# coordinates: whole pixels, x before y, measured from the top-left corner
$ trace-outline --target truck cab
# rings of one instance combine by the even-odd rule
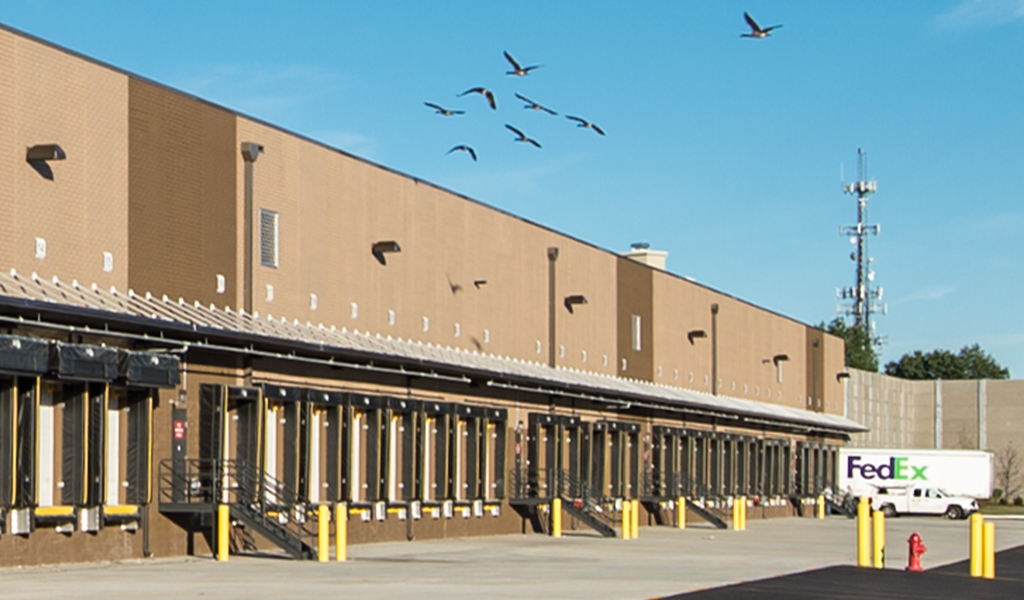
[[[978,510],[977,500],[968,497],[951,495],[939,488],[921,487],[879,487],[871,500],[872,510],[881,510],[885,515],[890,517],[902,514],[942,515],[950,519],[961,519]]]

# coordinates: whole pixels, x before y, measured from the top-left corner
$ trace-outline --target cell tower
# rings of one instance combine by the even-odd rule
[[[857,195],[857,226],[840,226],[839,235],[849,238],[855,249],[849,256],[856,265],[856,286],[837,289],[837,297],[844,302],[837,305],[837,314],[852,315],[854,319],[854,327],[862,328],[874,345],[882,345],[885,341],[884,337],[874,335],[874,324],[871,319],[871,315],[876,313],[887,314],[887,306],[881,303],[883,287],[873,287],[875,273],[872,269],[873,259],[868,256],[868,236],[880,234],[880,224],[870,225],[866,223],[869,196],[877,191],[877,182],[867,179],[867,154],[858,148],[858,181],[849,184],[843,183],[844,193]]]

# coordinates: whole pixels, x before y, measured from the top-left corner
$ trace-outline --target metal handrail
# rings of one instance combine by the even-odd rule
[[[764,491],[765,483],[760,481],[753,484],[748,482],[746,486],[735,485],[735,493],[728,493],[723,490],[716,491],[706,483],[688,476],[683,472],[677,472],[670,475],[651,469],[644,471],[642,478],[642,485],[643,495],[648,497],[672,499],[680,497],[696,498],[700,497],[720,499],[732,496],[750,496],[767,495]]]
[[[578,475],[574,475],[565,469],[555,468],[523,468],[525,469],[511,469],[509,479],[512,483],[513,499],[552,499],[556,497],[562,498],[588,513],[609,527],[614,527],[616,523],[615,519],[603,510],[602,506],[606,500],[595,487]]]
[[[256,468],[237,460],[234,464],[234,472],[230,472],[230,466],[227,480],[237,481],[238,485],[234,492],[234,502],[245,506],[258,514],[258,518],[269,528],[280,527],[299,539],[310,547],[316,546],[318,512],[316,507],[308,500],[301,496],[290,486],[265,473],[261,475]]]
[[[311,547],[315,547],[318,514],[315,506],[290,486],[265,473],[261,474],[255,466],[242,461],[227,459],[165,459],[160,462],[158,499],[161,504],[207,505],[202,509],[220,504],[236,505],[249,512],[252,518],[261,520],[265,527],[283,529]]]

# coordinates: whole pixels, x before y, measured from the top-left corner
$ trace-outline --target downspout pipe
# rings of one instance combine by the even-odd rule
[[[711,306],[712,324],[711,322],[712,372],[712,395],[718,396],[718,357],[717,348],[718,344],[717,331],[717,317],[719,310],[719,305],[715,302]]]
[[[244,261],[245,279],[243,303],[243,307],[247,314],[252,314],[253,309],[254,249],[254,222],[253,211],[254,163],[265,148],[262,145],[250,142],[242,142],[241,151],[244,163],[244,224],[245,236]]]
[[[549,301],[548,312],[548,342],[549,366],[553,368],[557,367],[556,340],[556,264],[559,254],[559,250],[556,246],[547,248],[548,266]]]

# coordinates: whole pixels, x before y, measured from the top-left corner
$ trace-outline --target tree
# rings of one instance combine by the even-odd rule
[[[995,483],[998,489],[1002,490],[1002,498],[1005,498],[1007,502],[1017,495],[1021,489],[1021,483],[1019,477],[1020,461],[1020,457],[1017,450],[1012,444],[1012,442],[1008,442],[1007,445],[996,453],[996,462]]]
[[[919,380],[952,379],[1008,379],[1010,375],[1009,369],[1003,367],[990,355],[984,352],[978,344],[962,347],[958,355],[942,348],[926,353],[919,350],[902,356],[898,361],[892,361],[886,364],[885,369],[886,374],[906,379]]]
[[[837,318],[828,324],[823,323],[818,327],[845,340],[845,362],[846,366],[866,371],[877,372],[879,367],[879,357],[875,350],[870,337],[861,327],[849,327],[842,318]]]

